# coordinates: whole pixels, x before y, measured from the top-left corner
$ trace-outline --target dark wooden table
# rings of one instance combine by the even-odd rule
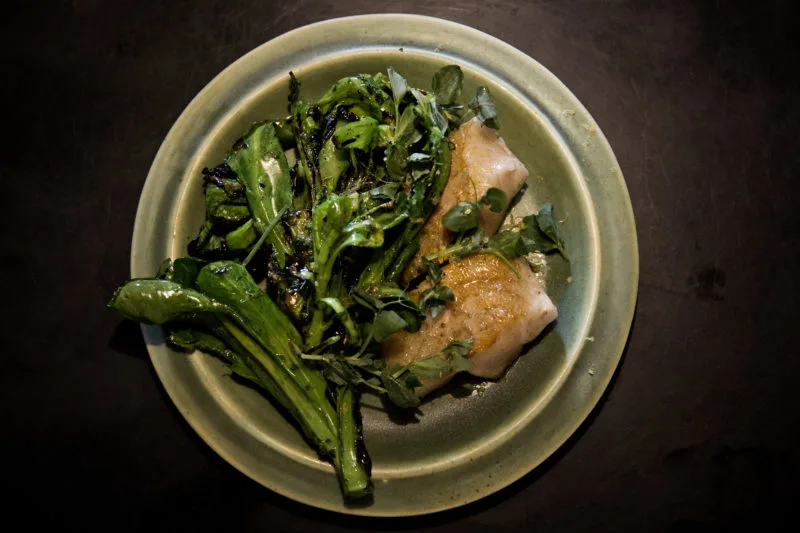
[[[792,517],[800,501],[800,443],[798,433],[800,326],[796,320],[800,290],[799,83],[796,27],[799,11],[786,1],[427,1],[317,2],[73,0],[4,8],[2,97],[4,204],[2,255],[4,287],[3,355],[0,367],[0,469],[6,509],[34,524],[49,522],[115,531],[127,529],[296,531],[407,530],[424,527],[432,531],[699,531],[762,526]],[[292,28],[323,19],[365,12],[411,11],[455,20],[484,30],[523,50],[553,71],[591,111],[616,152],[630,190],[638,227],[641,275],[637,315],[625,358],[605,400],[573,439],[542,467],[502,492],[465,508],[425,518],[377,521],[333,515],[296,504],[257,485],[225,463],[196,436],[169,401],[152,370],[138,329],[103,310],[114,286],[128,275],[130,240],[139,192],[160,142],[185,105],[221,69],[252,48]]]

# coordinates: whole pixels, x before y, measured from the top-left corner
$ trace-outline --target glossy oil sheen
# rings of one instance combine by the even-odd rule
[[[258,392],[233,382],[221,363],[199,352],[187,357],[165,348],[159,328],[143,327],[153,364],[173,402],[203,439],[231,464],[266,487],[309,505],[346,513],[391,516],[429,513],[469,503],[500,489],[529,472],[558,448],[589,414],[609,382],[622,353],[634,311],[638,274],[638,253],[632,209],[619,166],[599,127],[575,97],[545,68],[509,45],[469,27],[437,19],[410,15],[372,15],[327,21],[295,30],[257,48],[223,71],[191,102],[170,131],[156,157],[142,193],[133,237],[132,276],[151,276],[164,258],[181,256],[204,218],[200,169],[217,164],[234,141],[256,120],[282,117],[286,112],[289,69],[303,81],[303,98],[316,99],[341,76],[385,70],[390,64],[414,86],[429,88],[431,75],[441,66],[456,62],[465,71],[464,96],[472,95],[479,84],[489,87],[497,103],[501,135],[530,171],[528,192],[514,212],[526,215],[545,202],[554,203],[572,263],[549,256],[546,284],[560,314],[555,326],[519,358],[504,379],[486,388],[458,380],[425,402],[416,415],[386,410],[379,399],[365,396],[362,408],[366,443],[372,456],[375,493],[371,505],[344,505],[333,469],[315,456],[296,431]]]

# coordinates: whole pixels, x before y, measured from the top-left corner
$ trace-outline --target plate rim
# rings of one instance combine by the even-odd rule
[[[626,263],[629,270],[627,299],[623,303],[622,320],[618,321],[620,334],[613,350],[609,355],[605,374],[594,376],[591,398],[585,403],[585,409],[571,417],[567,429],[563,429],[547,450],[498,484],[491,491],[455,501],[404,512],[381,512],[371,507],[350,507],[342,504],[334,505],[288,490],[279,483],[268,481],[258,477],[223,447],[219,445],[195,416],[184,409],[182,397],[177,393],[176,384],[165,372],[153,347],[161,342],[160,329],[147,326],[142,327],[150,357],[160,381],[172,401],[193,429],[213,450],[235,468],[258,483],[281,495],[310,506],[346,514],[373,516],[411,516],[439,512],[471,503],[507,487],[535,469],[562,446],[583,424],[598,405],[620,363],[633,321],[638,293],[639,259],[635,220],[629,193],[617,159],[602,131],[598,126],[594,135],[600,149],[617,170],[611,177],[619,195],[622,224],[626,226],[628,237],[625,244],[629,251]],[[527,63],[550,83],[571,99],[570,104],[596,125],[589,112],[567,87],[548,69],[523,52],[494,36],[469,26],[441,18],[410,14],[388,13],[359,15],[329,19],[302,26],[273,38],[250,51],[226,67],[200,90],[181,113],[165,137],[150,167],[138,204],[132,239],[131,270],[132,278],[140,273],[142,259],[136,251],[147,245],[150,235],[145,234],[147,212],[150,207],[146,199],[157,185],[156,171],[160,162],[167,157],[168,148],[186,114],[213,90],[215,85],[239,65],[250,60],[266,48],[302,34],[358,21],[384,22],[391,19],[401,19],[409,23],[420,22],[449,26],[453,30],[478,37]],[[557,394],[562,394],[573,374],[580,370],[577,364],[570,368]],[[585,347],[578,348],[578,360]],[[374,49],[386,47],[375,45]]]

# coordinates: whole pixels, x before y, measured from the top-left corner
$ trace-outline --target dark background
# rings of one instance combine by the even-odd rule
[[[800,376],[798,306],[800,124],[798,42],[791,38],[800,14],[791,1],[456,1],[196,1],[72,0],[3,7],[2,23],[3,213],[3,354],[0,369],[0,476],[7,510],[30,521],[106,529],[334,531],[424,528],[431,531],[713,531],[739,526],[759,530],[795,516],[800,500],[800,444],[797,431]],[[245,52],[290,29],[323,19],[360,12],[414,12],[442,17],[477,27],[514,45],[551,69],[589,109],[615,149],[630,191],[638,228],[641,274],[637,315],[625,358],[604,401],[576,436],[547,463],[508,489],[465,508],[419,519],[365,520],[314,510],[271,493],[228,466],[193,433],[167,398],[150,365],[139,331],[103,309],[114,287],[128,276],[130,239],[138,197],[151,161],[168,129],[187,103],[214,75]]]

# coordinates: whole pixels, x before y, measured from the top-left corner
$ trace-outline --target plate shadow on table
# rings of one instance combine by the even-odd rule
[[[172,416],[190,440],[194,442],[211,464],[225,473],[225,491],[230,495],[237,494],[235,503],[228,498],[225,507],[234,506],[238,511],[255,510],[265,504],[280,508],[287,512],[304,516],[314,521],[334,524],[353,529],[390,531],[420,527],[429,527],[478,514],[507,500],[524,491],[543,477],[571,451],[577,442],[592,426],[611,393],[622,369],[635,328],[635,315],[619,362],[608,385],[597,404],[575,432],[549,457],[529,473],[501,490],[464,506],[431,514],[408,517],[393,517],[389,519],[342,514],[316,508],[292,500],[266,488],[237,471],[212,450],[189,425],[171,401],[153,368],[138,324],[125,320],[116,327],[109,342],[109,347],[118,352],[141,359],[147,363],[152,377],[163,400],[169,407]],[[469,394],[474,384],[483,381],[465,376],[454,384],[455,388],[439,394]],[[396,417],[398,423],[414,423],[416,413],[401,415],[389,409],[389,415]],[[362,507],[367,504],[353,504],[353,508]],[[199,513],[196,507],[192,513]]]

